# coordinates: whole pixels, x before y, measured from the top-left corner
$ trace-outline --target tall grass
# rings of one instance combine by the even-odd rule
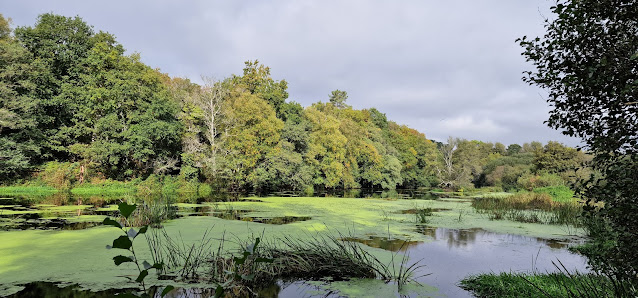
[[[46,196],[54,194],[58,192],[58,189],[48,186],[5,186],[0,188],[0,196]]]
[[[582,207],[580,203],[573,200],[565,202],[556,201],[547,193],[533,193],[521,193],[509,196],[486,196],[474,199],[472,206],[476,209],[478,213],[485,214],[492,220],[506,219],[519,222],[549,224],[562,224],[580,227],[582,223],[580,216],[582,211]]]
[[[250,296],[259,289],[280,280],[316,280],[328,278],[332,280],[342,280],[352,278],[375,278],[387,281],[395,281],[400,290],[406,284],[414,281],[416,272],[423,267],[419,262],[408,265],[408,256],[403,256],[400,263],[395,264],[394,257],[390,264],[385,264],[357,243],[341,240],[344,236],[340,235],[311,236],[307,239],[299,239],[288,237],[275,238],[258,246],[260,242],[259,237],[243,241],[235,240],[241,249],[228,251],[223,247],[229,240],[223,235],[215,249],[209,229],[203,236],[201,240],[190,245],[185,245],[183,241],[174,240],[162,230],[148,232],[147,238],[154,262],[167,264],[166,271],[162,273],[164,277],[178,278],[187,281],[207,281],[223,286],[225,293],[236,296]]]
[[[577,272],[569,273],[560,261],[554,264],[558,271],[551,273],[511,273],[511,272],[483,274],[467,277],[460,282],[461,287],[472,292],[478,297],[577,297],[601,298],[606,297],[636,297],[638,290],[635,284],[627,282],[620,282],[611,277],[595,273],[581,273]]]

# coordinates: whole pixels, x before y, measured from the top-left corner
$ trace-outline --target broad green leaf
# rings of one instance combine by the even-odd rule
[[[121,256],[123,255],[118,255],[113,258],[115,265],[119,266],[121,264],[125,262],[134,262],[134,261],[131,257]]]
[[[129,217],[136,208],[137,206],[136,204],[130,205],[125,202],[121,202],[123,203],[118,204],[118,208],[120,212],[125,218],[129,218]]]
[[[120,223],[108,217],[104,219],[103,224],[104,225],[109,225],[122,229],[122,227]]]
[[[127,236],[121,236],[116,239],[113,242],[112,248],[126,249],[127,251],[132,245],[132,243],[129,237]]]
[[[162,298],[174,289],[175,289],[175,287],[171,285],[167,286],[166,286],[163,290],[161,294],[161,296]]]
[[[135,281],[138,282],[142,282],[144,279],[148,274],[148,270],[142,270],[138,276]]]

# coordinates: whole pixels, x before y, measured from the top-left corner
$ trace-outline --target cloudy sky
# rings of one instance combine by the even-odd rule
[[[549,108],[545,100],[545,91],[521,82],[522,72],[532,66],[520,55],[521,49],[514,40],[524,35],[539,36],[543,34],[543,19],[552,15],[548,12],[553,0],[494,0],[472,1],[463,0],[435,1],[417,0],[355,1],[333,0],[219,1],[120,0],[100,1],[1,0],[0,13],[13,19],[13,26],[32,26],[39,14],[49,12],[69,16],[80,16],[96,29],[113,33],[130,53],[139,52],[144,62],[173,76],[187,77],[199,83],[202,75],[222,78],[241,73],[244,61],[257,59],[271,68],[273,78],[288,80],[290,99],[307,106],[318,101],[326,101],[331,91],[337,89],[348,91],[348,103],[357,109],[376,107],[390,119],[417,129],[431,139],[444,140],[451,136],[508,144],[555,140],[574,146],[579,142],[544,126]]]

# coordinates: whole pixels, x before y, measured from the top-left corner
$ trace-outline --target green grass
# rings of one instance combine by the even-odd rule
[[[614,297],[614,292],[612,283],[606,277],[592,274],[584,274],[578,273],[572,274],[568,274],[561,272],[556,273],[536,274],[514,273],[484,274],[467,277],[460,282],[461,287],[472,292],[478,297]]]
[[[558,202],[564,203],[575,202],[576,200],[574,191],[570,189],[566,186],[551,186],[532,189],[534,193],[545,193],[551,196],[553,201]]]
[[[86,196],[114,196],[135,195],[137,191],[136,187],[133,185],[121,182],[109,182],[111,183],[91,184],[85,184],[71,189],[71,193],[75,195]]]
[[[57,193],[59,191],[53,187],[43,186],[6,186],[4,187],[0,187],[0,196],[18,196],[22,195],[35,196],[45,196]]]

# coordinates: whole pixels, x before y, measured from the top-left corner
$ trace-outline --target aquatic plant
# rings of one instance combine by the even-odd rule
[[[113,240],[112,245],[107,245],[106,249],[120,249],[128,251],[132,254],[128,256],[120,255],[113,257],[113,260],[116,266],[118,266],[124,263],[131,263],[135,264],[139,273],[137,278],[135,280],[141,287],[144,292],[138,293],[132,292],[121,296],[142,297],[150,297],[144,281],[148,275],[150,269],[160,270],[165,266],[161,263],[150,264],[146,261],[140,262],[136,255],[134,247],[134,241],[138,236],[146,233],[148,229],[148,225],[143,226],[138,230],[136,230],[127,222],[131,215],[136,209],[137,205],[130,205],[125,202],[118,204],[118,209],[121,215],[124,219],[124,226],[119,222],[108,217],[104,219],[103,224],[112,226],[121,230],[124,234]],[[175,287],[171,286],[168,286],[161,292],[161,297],[163,297]]]
[[[433,209],[428,207],[424,208],[416,208],[415,211],[415,219],[417,223],[419,223],[424,224],[429,222],[429,218],[433,213]]]
[[[579,227],[583,224],[580,216],[582,212],[582,207],[580,203],[576,201],[560,202],[553,200],[549,194],[545,193],[521,193],[510,196],[486,196],[474,198],[472,205],[478,213],[487,215],[490,220],[495,220],[506,219],[514,221],[529,223],[553,224],[568,225]]]

